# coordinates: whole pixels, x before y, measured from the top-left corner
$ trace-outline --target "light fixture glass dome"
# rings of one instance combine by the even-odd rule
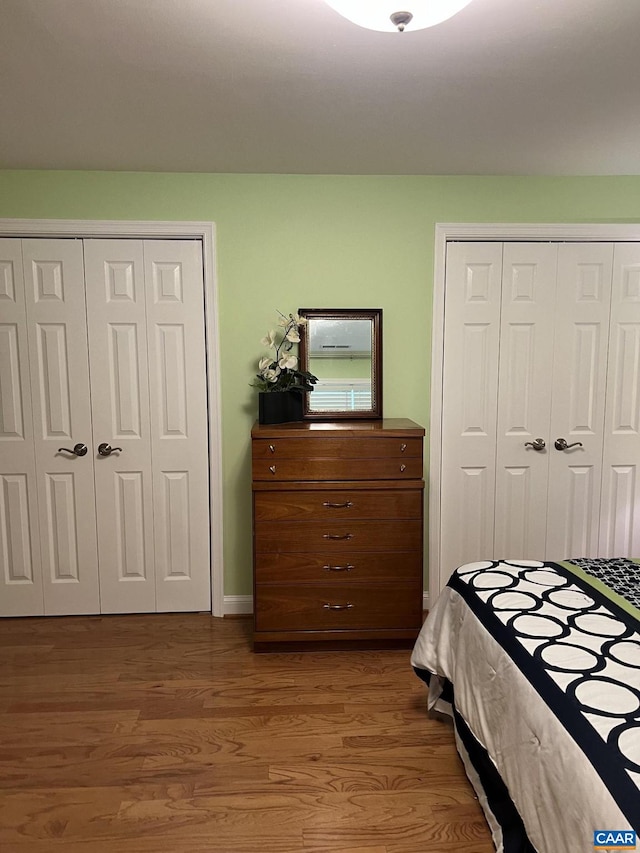
[[[324,0],[328,5],[348,20],[362,27],[383,32],[411,31],[430,27],[449,19],[469,4],[472,0]]]

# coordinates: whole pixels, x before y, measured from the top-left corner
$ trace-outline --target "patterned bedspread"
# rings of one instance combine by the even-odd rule
[[[429,704],[432,708],[444,697],[451,699],[456,722],[458,746],[492,828],[498,851],[533,849],[542,853],[591,850],[596,829],[640,829],[640,564],[630,560],[579,559],[554,563],[533,561],[484,561],[460,566],[434,606],[415,645],[411,661],[418,674],[430,683]],[[524,846],[502,819],[507,811],[487,792],[481,762],[502,784],[528,839]]]

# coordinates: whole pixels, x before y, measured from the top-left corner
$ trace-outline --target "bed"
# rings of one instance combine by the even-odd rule
[[[410,660],[417,675],[428,684],[428,709],[453,716],[457,747],[490,826],[498,853],[583,853],[612,838],[593,834],[604,831],[640,831],[640,561],[621,559],[581,559],[553,562],[505,560],[469,563],[457,568],[426,619]],[[629,841],[634,834],[612,840]]]

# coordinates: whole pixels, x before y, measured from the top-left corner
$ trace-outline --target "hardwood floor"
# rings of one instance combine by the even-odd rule
[[[457,755],[450,726],[425,717],[426,689],[411,670],[408,651],[322,652],[253,655],[248,620],[218,620],[204,614],[0,619],[0,852],[5,853],[418,853],[493,853],[490,834]]]

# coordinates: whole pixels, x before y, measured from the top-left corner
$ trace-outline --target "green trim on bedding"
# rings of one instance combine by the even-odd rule
[[[640,610],[619,594],[614,591],[604,583],[570,561],[555,561],[560,565],[597,590],[623,610],[636,619],[640,621]],[[640,560],[634,559],[629,562],[637,563],[640,567]]]

